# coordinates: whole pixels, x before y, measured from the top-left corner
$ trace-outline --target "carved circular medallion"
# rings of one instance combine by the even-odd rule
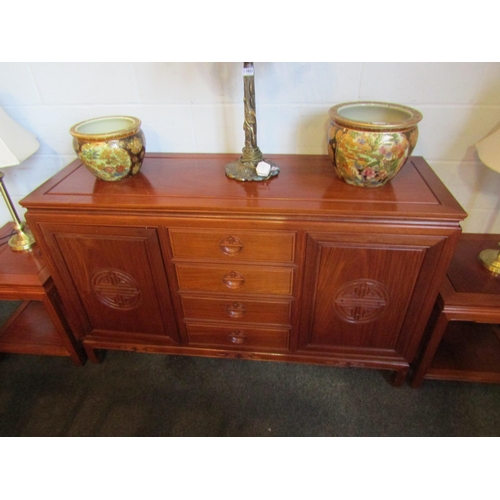
[[[141,292],[134,279],[129,275],[122,271],[111,269],[107,269],[96,272],[92,277],[91,285],[94,292],[100,301],[111,308],[125,310],[132,309],[138,305],[141,297]]]
[[[337,291],[334,298],[334,306],[337,313],[343,320],[353,323],[365,323],[375,320],[384,310],[389,303],[389,294],[386,288],[381,283],[374,280],[360,279],[345,283]]]

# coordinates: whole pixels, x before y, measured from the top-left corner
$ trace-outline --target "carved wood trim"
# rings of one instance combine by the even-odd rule
[[[338,288],[334,298],[334,308],[339,317],[345,321],[352,323],[365,323],[376,320],[389,304],[389,293],[383,284],[375,280],[363,279],[358,279],[346,283],[342,286]]]
[[[225,286],[231,289],[235,289],[239,288],[243,286],[245,282],[245,278],[239,273],[234,271],[232,271],[223,276],[222,280]]]
[[[114,269],[105,269],[95,272],[91,279],[91,287],[100,302],[111,308],[121,310],[129,310],[137,307],[141,299],[141,291],[134,279],[128,274],[122,271]]]
[[[227,305],[226,309],[225,309],[228,316],[232,318],[239,318],[243,317],[246,313],[246,309],[244,305],[240,302],[232,302]]]
[[[226,255],[231,256],[236,255],[242,252],[244,245],[242,241],[238,237],[232,236],[228,236],[223,238],[219,243],[220,250]]]

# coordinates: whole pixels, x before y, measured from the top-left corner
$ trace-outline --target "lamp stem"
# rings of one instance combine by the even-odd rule
[[[263,160],[263,155],[257,145],[257,126],[256,111],[255,96],[254,67],[253,62],[244,62],[244,124],[243,126],[245,134],[245,146],[243,150],[243,154],[240,160],[243,163],[252,163],[255,165]]]
[[[4,173],[0,171],[0,190],[9,211],[14,222],[14,229],[16,233],[9,241],[9,244],[14,251],[18,251],[29,250],[34,245],[35,241],[31,232],[27,229],[25,229],[25,223],[22,222],[17,213],[14,207],[14,205],[6,189],[3,181]]]
[[[4,173],[0,171],[0,188],[1,192],[11,216],[15,223],[17,229],[21,229],[22,223],[15,209],[12,201],[6,189],[3,181]]]
[[[243,127],[245,135],[245,145],[242,151],[242,154],[238,161],[234,161],[226,165],[226,175],[231,178],[240,181],[267,181],[270,177],[278,175],[280,170],[278,166],[271,161],[264,158],[263,154],[257,144],[257,124],[254,73],[254,62],[243,62],[244,100],[244,122]],[[257,172],[257,166],[262,160],[272,168],[267,176],[261,176]]]

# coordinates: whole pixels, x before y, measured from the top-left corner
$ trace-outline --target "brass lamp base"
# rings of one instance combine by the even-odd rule
[[[271,161],[265,159],[264,161],[271,166],[268,176],[259,176],[256,169],[258,165],[254,162],[244,162],[241,157],[239,160],[227,164],[225,170],[227,177],[240,181],[265,181],[279,174],[280,170],[278,166]]]
[[[496,274],[500,274],[500,253],[498,250],[490,249],[482,250],[479,255],[479,259],[483,266],[486,267],[490,271]]]
[[[8,243],[12,250],[17,251],[25,251],[30,249],[34,244],[35,240],[30,230],[23,227],[14,230],[17,232],[10,238]]]

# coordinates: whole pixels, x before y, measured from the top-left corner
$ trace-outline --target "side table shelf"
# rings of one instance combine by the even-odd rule
[[[491,382],[500,383],[500,327],[495,324],[485,324],[461,321],[451,321],[448,326],[425,377],[429,379],[441,379],[463,381]]]
[[[24,301],[15,312],[7,321],[0,332],[0,352],[13,353],[40,354],[64,356],[68,356],[68,351],[61,341],[60,335],[55,329],[45,308],[41,302],[37,301]]]
[[[0,353],[12,353],[67,356],[71,358],[74,364],[81,365],[85,364],[86,357],[82,347],[73,336],[62,312],[57,291],[39,250],[36,245],[28,252],[13,252],[6,243],[0,246],[0,300],[17,301],[23,301],[0,329]],[[12,224],[8,224],[0,229],[0,238],[5,242],[7,238],[2,238],[10,233],[12,229]]]
[[[500,383],[500,276],[495,275],[482,266],[477,257],[482,249],[498,247],[500,235],[482,234],[463,234],[458,245],[444,281],[432,316],[429,322],[427,341],[415,365],[411,383],[412,387],[418,387],[424,379],[431,379],[494,383]]]

